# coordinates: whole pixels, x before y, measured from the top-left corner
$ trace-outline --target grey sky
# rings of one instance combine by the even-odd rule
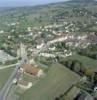
[[[4,7],[13,6],[20,6],[33,5],[37,5],[50,3],[64,1],[69,1],[67,0],[0,0],[0,7]]]

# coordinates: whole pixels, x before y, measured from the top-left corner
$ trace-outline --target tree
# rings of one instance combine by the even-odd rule
[[[85,70],[85,75],[89,77],[92,83],[93,82],[94,84],[94,78],[95,74],[93,69],[91,68],[89,68]]]
[[[74,67],[74,71],[78,73],[80,72],[81,68],[81,64],[79,62],[75,62]]]
[[[68,60],[66,66],[71,69],[72,67],[73,60],[72,62],[72,60]]]

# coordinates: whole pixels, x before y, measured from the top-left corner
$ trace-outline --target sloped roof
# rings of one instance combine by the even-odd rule
[[[22,67],[24,70],[26,72],[33,75],[37,75],[40,69],[36,67],[34,67],[30,64],[23,64]]]

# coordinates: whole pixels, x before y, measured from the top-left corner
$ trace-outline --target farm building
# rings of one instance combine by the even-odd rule
[[[23,64],[22,67],[23,71],[32,75],[40,77],[42,74],[43,76],[43,70],[40,69],[36,67],[34,67],[30,64]]]
[[[21,80],[18,82],[18,86],[23,89],[27,90],[27,89],[31,88],[32,84],[31,82],[23,81],[25,80]]]

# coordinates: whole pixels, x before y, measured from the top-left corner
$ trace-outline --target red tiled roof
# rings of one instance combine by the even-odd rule
[[[31,64],[24,64],[23,66],[22,64],[22,69],[23,67],[24,71],[33,75],[37,75],[40,69],[37,68],[32,66]]]

